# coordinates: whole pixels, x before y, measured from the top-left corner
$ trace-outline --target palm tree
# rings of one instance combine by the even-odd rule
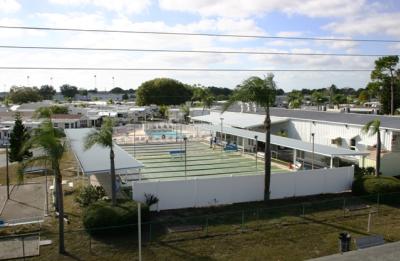
[[[180,109],[181,113],[183,114],[184,122],[187,124],[189,121],[190,111],[190,107],[187,105],[185,104],[181,106]]]
[[[212,105],[213,104],[215,99],[213,95],[208,91],[202,98],[201,101],[203,105],[203,109],[202,111],[203,113],[201,114],[204,114],[204,110],[207,108],[210,109]]]
[[[291,109],[295,109],[300,108],[303,102],[303,95],[300,91],[294,90],[288,94],[288,98],[289,106]]]
[[[380,168],[381,156],[380,158],[381,150],[381,143],[380,126],[381,123],[379,119],[375,119],[371,121],[365,124],[365,125],[362,129],[362,130],[364,133],[368,133],[372,136],[375,135],[377,136],[376,153],[376,165],[375,172],[376,176],[379,176],[380,174]]]
[[[63,137],[65,136],[63,132],[58,129],[54,128],[50,119],[45,119],[42,123],[39,128],[33,130],[30,139],[25,142],[24,148],[37,148],[41,150],[43,154],[25,160],[22,164],[27,165],[35,162],[50,163],[53,174],[55,178],[56,202],[56,210],[58,211],[59,233],[59,253],[65,253],[64,238],[64,209],[63,202],[62,181],[62,177],[60,169],[61,160],[66,150],[66,146]]]
[[[267,77],[262,78],[254,76],[247,79],[240,85],[237,86],[229,100],[225,104],[223,108],[223,112],[227,110],[232,104],[239,101],[246,102],[253,102],[259,106],[264,108],[266,114],[264,124],[266,130],[265,157],[265,176],[264,199],[268,201],[270,194],[271,164],[271,147],[270,140],[271,130],[270,107],[274,104],[275,100],[276,92],[276,84],[274,81],[274,74],[268,74]]]
[[[110,168],[111,178],[112,205],[115,206],[116,204],[116,183],[115,164],[114,159],[115,157],[113,147],[114,146],[112,137],[113,135],[113,122],[109,117],[105,118],[101,127],[100,131],[93,131],[86,136],[84,147],[86,151],[96,144],[98,144],[103,147],[110,148],[110,162],[111,170]]]

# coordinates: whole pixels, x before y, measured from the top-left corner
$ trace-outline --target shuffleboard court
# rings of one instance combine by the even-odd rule
[[[190,177],[206,177],[212,175],[248,175],[258,173],[263,175],[264,169],[264,162],[260,159],[256,161],[254,157],[247,155],[243,155],[239,152],[229,151],[223,151],[220,147],[210,148],[209,144],[200,142],[187,142],[185,156],[185,144],[179,143],[154,144],[126,145],[122,145],[122,148],[132,155],[136,159],[143,163],[144,167],[141,172],[143,179],[153,179],[176,178],[180,178],[185,176]],[[272,172],[277,172],[288,171],[288,169],[273,165]]]

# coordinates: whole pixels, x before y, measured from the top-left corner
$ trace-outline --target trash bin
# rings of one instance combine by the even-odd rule
[[[351,235],[349,233],[345,232],[341,232],[340,234],[339,232],[339,249],[341,253],[350,251],[351,239]]]

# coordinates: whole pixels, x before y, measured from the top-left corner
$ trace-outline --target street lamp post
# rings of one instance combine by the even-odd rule
[[[134,130],[133,128],[134,132],[134,136],[133,147],[133,155],[135,158],[135,147],[136,133],[135,122],[134,125]]]
[[[312,141],[312,171],[314,168],[314,157],[315,153],[314,153],[315,151],[315,147],[314,149],[315,145],[315,133],[311,133]]]
[[[256,145],[254,146],[256,146],[255,150],[255,154],[256,170],[256,175],[258,172],[258,163],[257,159],[258,145],[258,136],[256,135],[254,136]]]
[[[222,117],[220,117],[221,125],[221,135],[220,139],[221,147],[221,153],[223,150],[223,143],[222,145],[223,137],[223,122],[224,118]]]
[[[184,164],[185,180],[187,177],[187,138],[185,135],[184,140],[185,149],[184,152],[184,158],[185,162]]]
[[[9,156],[8,147],[8,143],[5,144],[6,148],[6,177],[7,193],[7,199],[10,199],[10,193],[9,188],[10,184],[8,183],[10,183],[9,178]]]

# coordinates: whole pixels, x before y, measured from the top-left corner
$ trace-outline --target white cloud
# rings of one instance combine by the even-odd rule
[[[147,9],[151,4],[151,0],[49,0],[50,3],[63,5],[74,6],[82,6],[91,5],[106,9],[106,10],[113,11],[120,13],[126,13],[128,14],[139,13]]]
[[[399,20],[400,12],[394,13],[372,13],[372,14],[353,17],[348,18],[343,20],[330,23],[325,26],[324,25],[324,29],[332,31],[337,34],[350,35],[367,35],[376,33],[389,35],[395,37],[400,37],[400,18]]]
[[[159,0],[159,4],[162,9],[169,10],[196,13],[205,16],[234,17],[249,17],[255,15],[261,15],[273,11],[278,11],[283,12],[289,15],[298,14],[313,17],[338,17],[351,15],[357,13],[364,7],[366,0],[355,0],[351,1],[345,0],[271,0],[254,0],[250,2],[245,0],[190,0]]]
[[[0,0],[0,12],[7,13],[13,13],[18,11],[19,9],[20,11],[21,6],[18,1],[14,0]]]

